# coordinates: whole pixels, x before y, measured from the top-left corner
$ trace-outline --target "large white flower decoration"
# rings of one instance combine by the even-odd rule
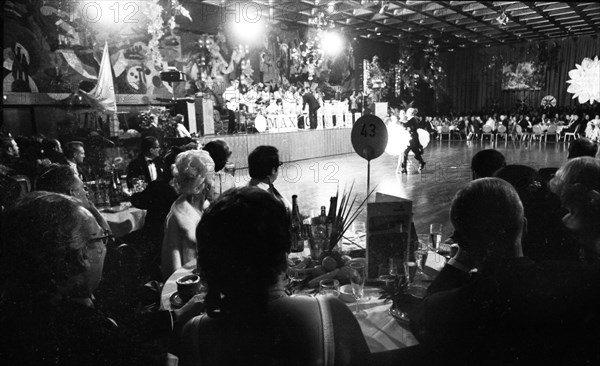
[[[597,55],[593,60],[590,58],[585,58],[581,63],[581,65],[576,64],[576,69],[571,70],[568,74],[571,79],[566,82],[572,85],[570,85],[566,91],[574,94],[572,98],[578,98],[579,103],[582,104],[589,101],[591,105],[596,101],[600,101],[600,61]]]

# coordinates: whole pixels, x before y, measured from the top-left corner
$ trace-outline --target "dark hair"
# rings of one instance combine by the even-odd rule
[[[451,206],[450,217],[455,230],[455,235],[461,246],[477,257],[482,258],[489,252],[502,253],[513,249],[514,239],[522,232],[524,213],[524,209],[516,190],[507,182],[498,178],[482,178],[470,182],[456,194]]]
[[[77,151],[77,147],[82,147],[83,149],[84,145],[83,142],[79,141],[70,141],[65,144],[64,153],[65,157],[68,159],[73,159],[75,154]]]
[[[537,170],[528,166],[515,164],[511,164],[501,168],[494,173],[493,176],[504,180],[510,183],[517,191],[522,200],[526,196],[531,192],[541,189],[541,182],[540,184]]]
[[[59,141],[57,139],[53,138],[47,138],[42,141],[42,142],[41,146],[44,152],[44,155],[48,156],[50,151],[53,150],[58,150],[59,145]]]
[[[250,177],[256,179],[263,179],[272,174],[273,169],[278,169],[280,163],[278,149],[272,146],[262,145],[254,149],[248,156],[248,165]]]
[[[276,282],[278,277],[287,267],[287,254],[290,248],[289,216],[283,204],[267,192],[255,187],[242,187],[229,190],[222,194],[204,213],[196,231],[198,246],[198,263],[208,283],[207,307],[210,314],[215,315],[217,311],[226,311],[231,310],[228,306],[245,306],[249,304],[260,304],[267,299],[266,289]]]
[[[224,168],[226,164],[228,159],[231,155],[231,152],[226,142],[222,140],[218,139],[209,142],[202,148],[209,153],[215,164],[215,172],[217,172]]]
[[[176,146],[172,146],[169,151],[165,156],[163,160],[165,168],[164,174],[164,178],[166,181],[170,181],[173,177],[172,170],[172,165],[175,164],[176,157],[182,152],[185,151],[180,147]]]
[[[19,274],[19,291],[29,292],[34,296],[46,296],[56,291],[56,283],[63,281],[86,270],[84,263],[85,255],[84,247],[85,243],[82,237],[82,227],[84,220],[78,209],[83,205],[76,199],[62,194],[39,191],[30,193],[20,198],[5,210],[2,217],[3,269],[8,273]]]
[[[142,139],[141,144],[141,153],[144,154],[154,147],[158,143],[158,139],[156,137],[152,136],[147,136]]]
[[[586,156],[595,157],[598,151],[598,145],[587,138],[582,137],[573,141],[569,144],[568,153],[568,159],[571,159],[579,157]]]
[[[35,185],[35,189],[38,191],[45,191],[54,192],[71,195],[71,191],[77,179],[73,170],[69,165],[52,164],[47,167],[37,179]]]
[[[471,167],[473,175],[473,179],[488,177],[492,177],[494,172],[503,167],[506,166],[506,160],[503,154],[498,151],[494,149],[486,149],[478,152],[474,155],[471,161]]]

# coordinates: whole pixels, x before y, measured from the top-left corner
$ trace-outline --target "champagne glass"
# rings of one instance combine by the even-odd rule
[[[431,249],[435,251],[438,250],[442,240],[442,233],[443,225],[439,223],[433,223],[429,225],[431,226],[430,227]]]
[[[357,262],[349,264],[352,272],[351,283],[353,294],[356,300],[356,310],[354,314],[358,318],[365,318],[367,315],[365,311],[359,309],[359,304],[360,300],[363,296],[364,292],[364,286],[366,274],[365,267],[364,263]]]
[[[388,264],[379,264],[378,279],[385,283],[386,288],[392,283],[396,281],[398,274],[396,266],[393,258],[390,258]]]
[[[407,288],[406,292],[411,295],[418,298],[424,298],[426,294],[426,288],[425,288],[419,284],[414,282],[415,280],[418,268],[418,264],[414,261],[404,261],[404,268],[407,284]]]

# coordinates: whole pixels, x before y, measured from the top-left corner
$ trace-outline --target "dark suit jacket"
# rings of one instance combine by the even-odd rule
[[[461,287],[453,290],[438,292],[425,298],[423,302],[410,316],[412,330],[430,359],[423,364],[490,365],[509,365],[554,364],[560,365],[597,364],[600,359],[600,338],[598,334],[599,289],[597,268],[591,268],[575,262],[534,262],[521,257],[490,266],[473,276]]]
[[[144,180],[148,183],[150,183],[150,173],[148,168],[148,164],[144,156],[140,155],[139,157],[131,161],[128,166],[127,171],[127,183],[129,188],[133,188],[133,178],[137,178],[144,175]],[[157,175],[157,179],[162,179],[164,171],[164,166],[162,158],[158,157],[153,160],[156,167]]]
[[[317,110],[321,107],[319,103],[312,93],[308,92],[302,96],[303,102],[303,110],[308,103],[309,109],[310,110]]]

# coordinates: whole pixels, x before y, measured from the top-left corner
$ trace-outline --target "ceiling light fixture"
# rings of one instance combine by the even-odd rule
[[[503,9],[502,12],[496,19],[497,22],[502,26],[506,26],[509,20],[508,16],[507,15]]]
[[[379,11],[379,14],[383,15],[387,9],[389,5],[389,1],[381,1],[381,7]]]

